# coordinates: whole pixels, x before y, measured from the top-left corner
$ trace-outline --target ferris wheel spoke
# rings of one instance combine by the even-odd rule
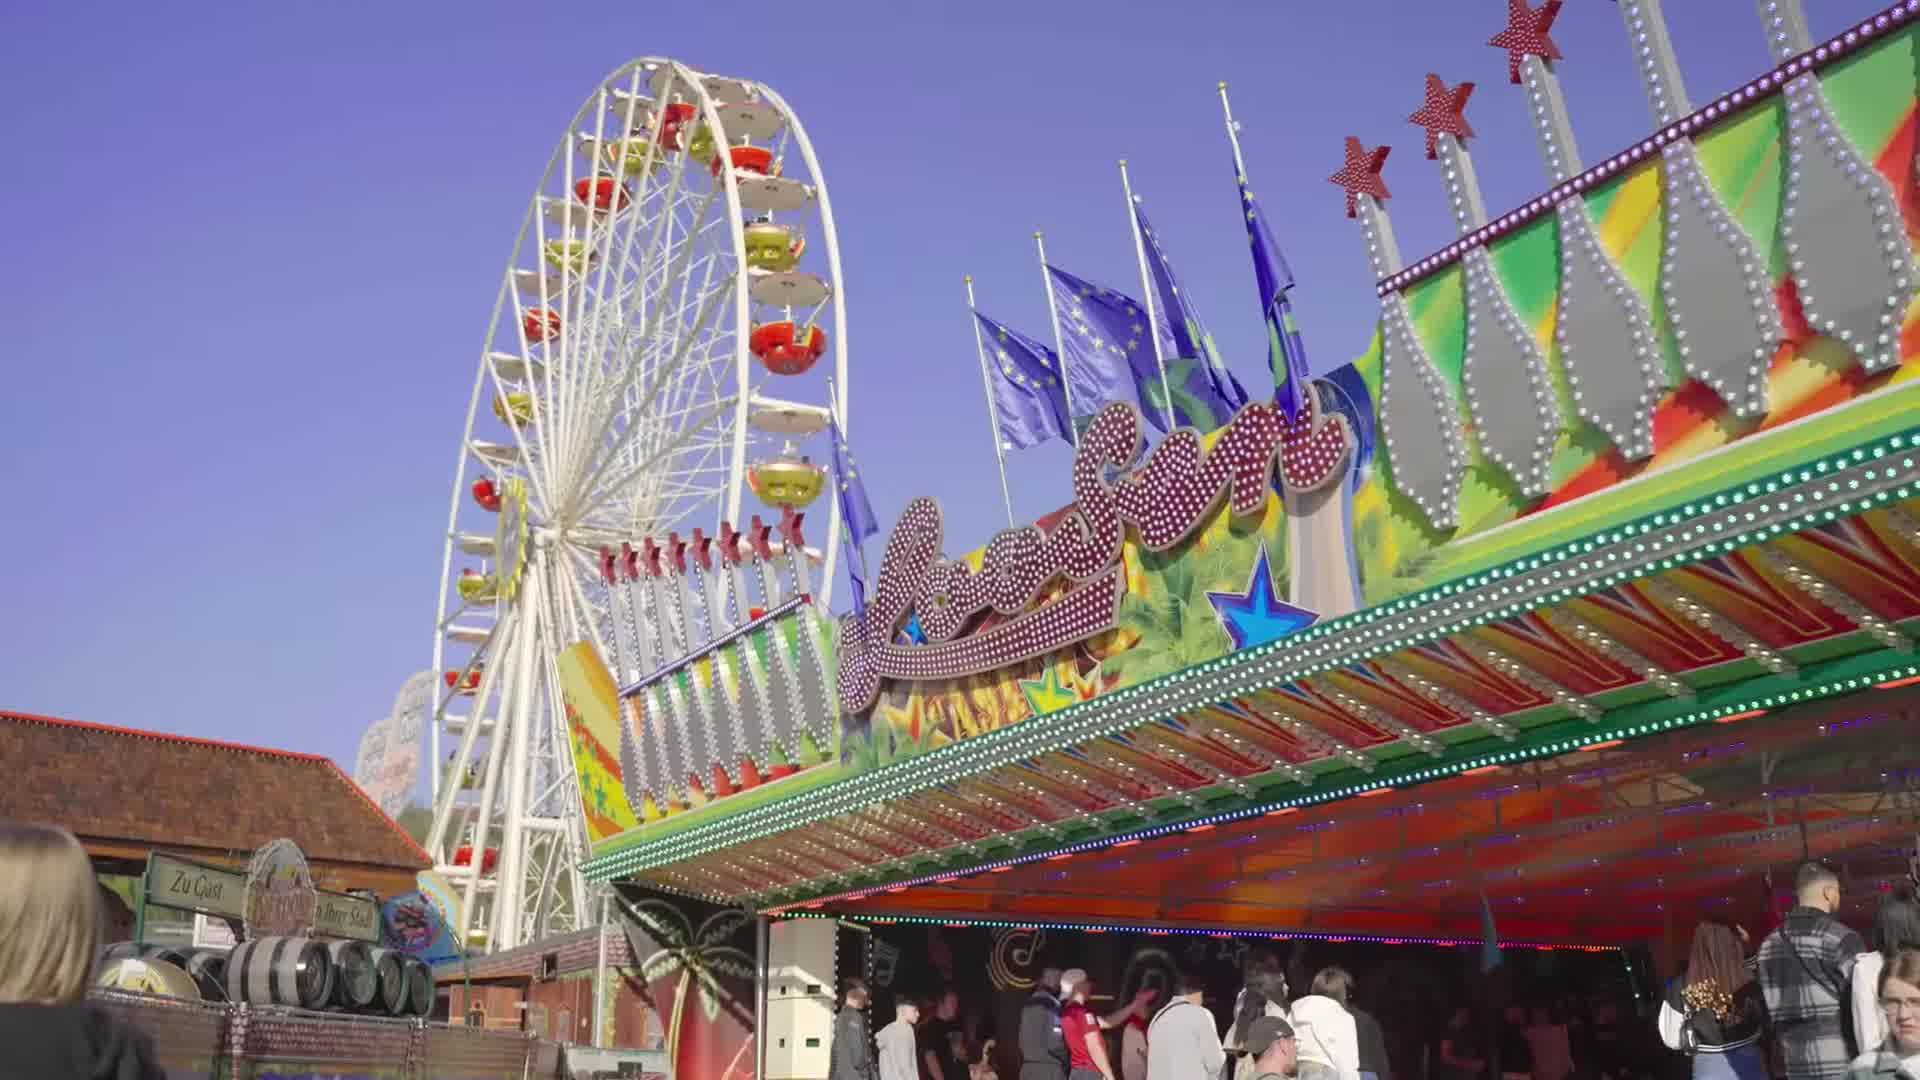
[[[582,425],[581,435],[575,446],[573,460],[582,463],[595,445],[613,413],[613,405],[620,400],[617,390],[644,372],[646,349],[644,340],[638,350],[619,349],[613,339],[626,323],[619,313],[623,310],[616,302],[615,316],[606,321],[604,332],[607,338],[600,351],[601,355],[629,356],[637,352],[642,363],[636,365],[629,359],[625,365],[616,364],[611,372],[603,373],[611,385],[601,387],[595,379],[581,379],[582,387],[592,384],[593,393],[584,395],[584,401],[602,401],[607,403],[594,418]],[[696,238],[705,230],[697,226],[686,234],[677,251],[660,263],[662,289],[678,275],[687,275],[687,263],[696,249]],[[627,295],[644,297],[648,282],[642,277]],[[699,215],[703,217],[707,199],[703,201]],[[657,326],[646,329],[656,332],[648,336],[658,336]],[[615,389],[616,393],[606,393],[606,389]]]
[[[565,590],[560,593],[568,599],[569,606],[578,605],[572,619],[576,625],[584,625],[595,648],[603,657],[608,655],[607,641],[617,639],[617,629],[610,611],[603,615],[586,593],[581,582],[596,579],[597,569],[580,550],[571,545],[566,545],[567,560],[572,572],[562,572],[563,568],[556,564],[554,576],[557,581],[564,579]]]
[[[451,773],[463,778],[473,762],[473,753],[483,726],[481,720],[500,683],[498,672],[503,665],[482,666],[480,683],[472,697],[472,708],[467,717],[453,761],[446,766],[437,761],[432,764],[435,769],[450,768]],[[450,852],[445,840],[454,805],[452,798],[436,806],[426,846],[436,859],[444,859]],[[497,624],[484,651],[475,653],[476,657],[492,653],[512,640],[516,631],[514,614],[509,613]],[[436,713],[435,723],[444,723],[446,709],[459,694],[449,694]],[[460,790],[460,779],[449,777],[453,792]],[[470,660],[467,671],[474,666]]]
[[[633,468],[644,468],[650,463],[656,463],[659,455],[671,453],[674,467],[657,469],[648,475],[658,481],[670,476],[686,477],[682,470],[689,456],[727,441],[726,421],[730,413],[717,416],[712,415],[712,404],[724,396],[717,393],[694,401],[682,402],[675,410],[663,414],[663,421],[652,426],[653,435],[644,451],[633,455],[627,464]]]
[[[634,438],[648,425],[636,422],[627,424],[606,453],[600,455],[586,477],[576,485],[571,486],[567,500],[562,503],[561,516],[572,518],[580,503],[617,455],[621,444]],[[682,337],[672,361],[659,366],[650,382],[646,396],[649,403],[673,374],[675,366],[691,347],[695,335],[691,333]],[[719,306],[717,302],[731,293],[733,283],[729,282],[727,287],[709,294],[693,329],[695,333],[707,323]],[[645,416],[647,411],[644,406],[634,415]]]
[[[602,486],[590,499],[583,509],[583,513],[589,513],[602,504],[615,493],[633,482],[648,469],[674,453],[682,443],[698,434],[700,424],[689,424],[666,445],[631,469],[618,475],[614,480]],[[707,407],[706,412],[709,419],[716,419],[733,409],[735,403],[730,399],[723,399]]]
[[[588,219],[588,249],[598,255],[593,291],[596,300],[609,296],[608,277],[612,273],[617,284],[625,275],[624,259],[614,258],[615,239],[624,220],[629,244],[642,216],[640,203],[626,190],[621,173],[625,163],[624,146],[620,156],[606,166],[596,158],[589,159],[592,165],[581,209]],[[592,356],[599,355],[607,327],[586,322],[586,295],[582,293],[579,314],[583,332],[571,344],[569,361],[581,370],[565,384],[570,394],[560,402],[567,425],[555,433],[569,451],[577,451],[569,429],[593,380],[585,372]],[[603,87],[593,104],[595,146],[604,145],[609,94]],[[626,106],[625,131],[632,132],[632,114],[637,102],[639,68],[632,69]],[[608,188],[607,209],[596,218],[595,213],[603,176]],[[567,157],[565,191],[578,193],[578,184],[572,178],[572,156]],[[617,303],[612,317],[599,322],[617,326],[619,319]],[[649,145],[649,162],[659,148]],[[570,455],[562,470],[570,470],[573,459]],[[602,301],[599,309],[604,313],[608,306]]]
[[[669,446],[660,440],[653,440],[644,454],[630,454],[622,459],[622,467],[629,469],[645,469],[659,454],[672,454],[677,463],[689,455],[722,443],[726,438],[726,429],[712,419],[712,402],[698,402],[663,416],[658,429],[676,431],[676,442]],[[663,469],[650,475],[641,486],[651,489],[651,485],[666,481],[678,473],[678,469]]]
[[[553,405],[554,379],[565,377],[567,364],[565,342],[571,338],[566,318],[559,317],[557,332],[543,332],[540,347],[548,384],[547,406],[550,411]],[[553,502],[545,493],[554,488],[553,464],[544,453],[536,464],[528,453],[526,441],[515,426],[515,442],[528,457],[528,474],[537,478],[534,486],[540,489],[539,499],[550,515]],[[557,297],[549,293],[549,279],[544,271],[539,271],[538,286],[539,311],[554,312],[556,308],[564,309],[571,279],[562,268],[559,279],[560,291]],[[543,262],[549,257],[545,225],[546,218],[536,205],[533,223],[535,245],[534,258]],[[526,320],[522,319],[518,328],[522,339],[523,355],[532,360],[532,354],[526,351]],[[561,347],[555,348],[557,338]]]

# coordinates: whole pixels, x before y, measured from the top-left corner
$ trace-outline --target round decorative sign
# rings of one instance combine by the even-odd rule
[[[265,936],[304,936],[313,932],[319,900],[304,855],[292,840],[282,838],[269,843],[256,852],[250,864],[246,885],[244,913],[246,936],[250,939]]]

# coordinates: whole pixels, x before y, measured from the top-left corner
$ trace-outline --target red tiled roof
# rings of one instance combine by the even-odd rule
[[[42,822],[66,827],[83,838],[227,851],[241,857],[276,838],[291,837],[311,860],[416,870],[432,865],[429,856],[327,757],[17,713],[0,711],[0,762],[7,763],[0,779],[0,818]]]

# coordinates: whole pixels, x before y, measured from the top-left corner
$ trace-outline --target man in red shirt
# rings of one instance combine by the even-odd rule
[[[1133,1002],[1108,1016],[1097,1016],[1087,1007],[1093,986],[1085,970],[1076,968],[1063,973],[1061,982],[1065,1006],[1062,1011],[1061,1026],[1070,1057],[1069,1080],[1117,1080],[1107,1051],[1103,1030],[1119,1026],[1142,1011],[1153,992],[1144,988]]]

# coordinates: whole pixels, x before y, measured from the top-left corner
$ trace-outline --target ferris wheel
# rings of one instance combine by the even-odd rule
[[[777,511],[807,507],[826,488],[824,440],[830,421],[846,426],[846,334],[840,267],[828,191],[800,120],[774,90],[753,81],[703,74],[673,60],[647,57],[622,66],[588,97],[550,159],[522,224],[489,328],[467,410],[445,540],[433,657],[440,680],[432,734],[435,811],[427,848],[462,900],[467,945],[499,951],[594,922],[579,866],[588,848],[554,658],[576,642],[592,643],[622,686],[672,654],[614,587],[609,551],[742,519],[748,498]],[[830,519],[823,550],[803,551],[828,604],[840,533],[838,500],[825,499]]]

